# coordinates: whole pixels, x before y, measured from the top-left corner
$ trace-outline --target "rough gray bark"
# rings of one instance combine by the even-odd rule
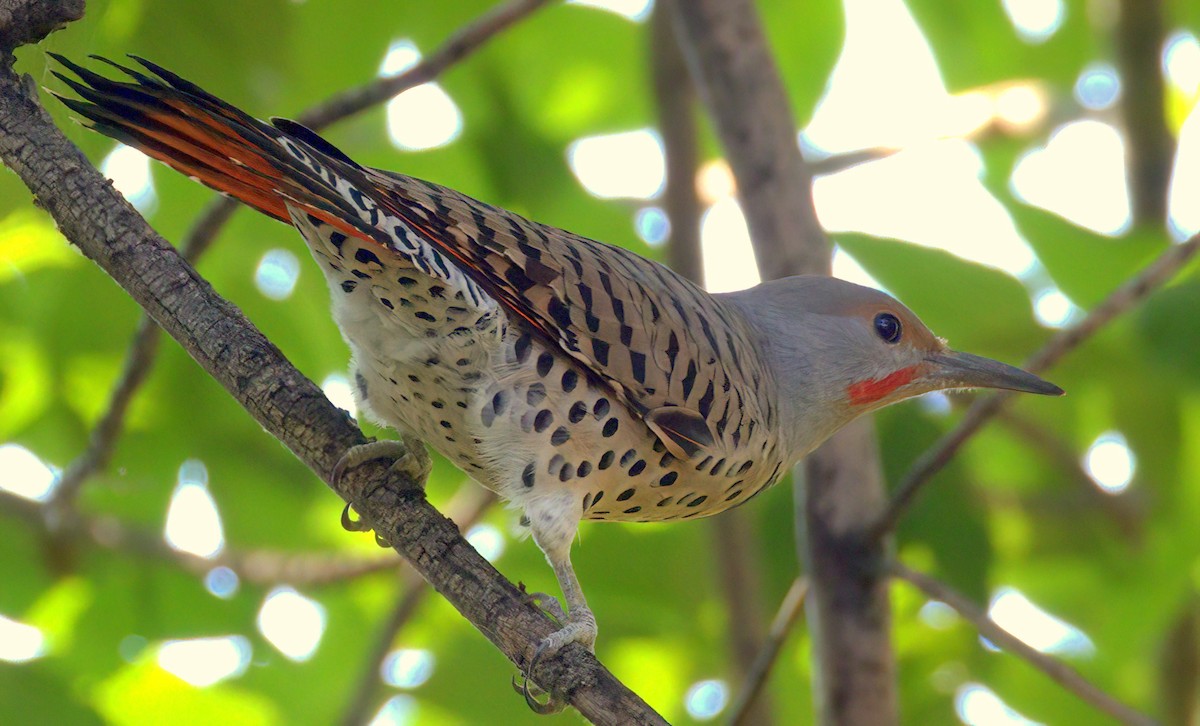
[[[679,47],[670,13],[675,0],[658,0],[653,12],[651,60],[660,131],[662,135],[667,171],[663,202],[671,227],[667,256],[668,266],[697,284],[704,285],[700,231],[701,203],[695,186],[699,163],[696,98],[693,84]],[[760,539],[751,525],[749,511],[738,507],[709,520],[720,591],[728,608],[728,640],[733,662],[730,675],[734,681],[743,681],[751,671],[767,630],[763,614]],[[761,690],[745,710],[745,722],[765,726],[772,724],[770,699]]]
[[[862,420],[842,430],[797,468],[797,513],[801,554],[812,580],[807,609],[816,648],[818,682],[815,691],[820,723],[877,726],[898,721],[886,575],[880,568],[885,559],[886,543],[863,538],[864,529],[882,510],[884,490],[870,421]],[[761,273],[767,279],[793,274],[829,274],[830,247],[816,216],[812,198],[811,176],[801,157],[790,107],[752,0],[693,0],[675,8],[686,55],[734,171]]]
[[[1129,174],[1132,217],[1135,223],[1161,227],[1167,220],[1169,186],[1175,150],[1175,142],[1166,122],[1165,83],[1161,63],[1161,57],[1166,36],[1163,0],[1120,0],[1120,10],[1116,27],[1116,55],[1122,81],[1120,107],[1126,139],[1126,164]]]
[[[330,482],[333,466],[345,450],[366,440],[345,412],[333,406],[233,305],[219,296],[133,209],[58,130],[37,101],[33,81],[15,74],[9,49],[0,49],[0,159],[21,177],[39,205],[53,217],[64,235],[119,283],[208,373],[218,380],[258,422],[323,479],[420,573],[514,663],[524,668],[539,641],[555,630],[555,625],[462,538],[454,524],[431,507],[415,484],[388,473],[384,461],[357,467],[339,482]],[[666,722],[618,681],[583,648],[575,644],[540,662],[534,680],[555,690],[593,722],[609,724]],[[15,23],[36,23],[35,27],[6,26],[0,37],[26,43],[78,16],[70,6],[49,0],[8,1],[0,7],[0,17]]]

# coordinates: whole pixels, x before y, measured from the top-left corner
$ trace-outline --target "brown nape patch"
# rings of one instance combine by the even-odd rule
[[[861,317],[869,326],[873,326],[875,317],[881,313],[892,313],[901,322],[902,330],[900,344],[907,344],[919,350],[930,352],[940,352],[946,349],[945,341],[932,333],[915,314],[904,305],[890,298],[875,300],[858,304],[848,312],[852,315]]]

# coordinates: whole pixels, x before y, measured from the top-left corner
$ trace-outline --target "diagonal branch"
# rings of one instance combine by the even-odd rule
[[[730,709],[728,723],[732,726],[740,726],[757,723],[752,716],[752,707],[757,701],[787,637],[800,616],[808,590],[808,580],[802,576],[795,579],[785,596],[772,622],[766,639],[756,656],[743,681],[738,695]]]
[[[401,595],[389,616],[380,629],[342,720],[344,726],[357,726],[368,722],[375,695],[379,689],[380,671],[400,632],[416,613],[417,609],[430,593],[427,583],[409,568],[405,568],[400,577],[400,587]],[[446,509],[461,512],[460,516],[451,516],[459,525],[460,531],[466,533],[497,500],[493,493],[471,482],[467,482]]]
[[[431,54],[409,69],[395,76],[380,78],[334,96],[300,114],[301,123],[317,130],[371,108],[409,89],[434,79],[454,64],[472,54],[498,34],[547,4],[547,0],[512,0],[497,6],[458,31]],[[133,337],[121,376],[114,387],[107,408],[91,434],[87,448],[68,465],[55,491],[54,501],[63,522],[72,520],[70,510],[79,490],[87,479],[106,468],[122,431],[126,414],[133,397],[147,378],[156,357],[161,330],[147,317],[143,317]],[[180,247],[182,257],[193,264],[211,245],[240,205],[236,200],[214,196],[214,200],[194,223]]]
[[[1200,234],[1182,243],[1171,247],[1135,276],[1116,289],[1077,324],[1063,330],[1052,338],[1025,362],[1024,367],[1035,374],[1043,372],[1126,311],[1130,310],[1171,279],[1200,249]],[[979,397],[970,407],[958,425],[919,457],[899,484],[886,509],[867,531],[872,539],[879,540],[891,532],[922,486],[947,464],[965,443],[999,412],[1013,394],[1008,391]]]
[[[515,664],[526,669],[537,644],[555,630],[555,624],[485,560],[461,536],[454,525],[428,504],[416,483],[388,470],[385,462],[368,462],[335,483],[331,471],[344,450],[367,441],[348,416],[325,398],[236,307],[219,296],[107,183],[78,149],[61,134],[38,103],[32,80],[13,73],[10,55],[0,65],[0,158],[19,176],[69,240],[117,281],[163,328],[269,432],[319,475],[419,572]],[[530,677],[553,690],[595,723],[665,723],[659,715],[616,679],[582,646],[574,644],[539,662]]]
[[[1124,724],[1151,726],[1155,721],[1123,704],[1088,681],[1073,668],[1033,648],[999,625],[965,597],[945,584],[925,574],[913,570],[898,562],[894,562],[889,566],[893,576],[908,582],[932,599],[942,602],[954,609],[959,615],[974,625],[981,635],[997,646],[1010,652],[1041,671],[1057,683],[1097,709]]]

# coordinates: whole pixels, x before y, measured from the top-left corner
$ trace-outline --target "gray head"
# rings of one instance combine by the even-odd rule
[[[748,290],[721,296],[736,306],[761,338],[779,389],[781,416],[785,439],[796,457],[802,456],[856,416],[916,395],[938,390],[970,388],[994,388],[1062,396],[1060,388],[1018,368],[970,354],[953,351],[900,302],[882,292],[836,279],[819,276],[798,276],[764,283]]]

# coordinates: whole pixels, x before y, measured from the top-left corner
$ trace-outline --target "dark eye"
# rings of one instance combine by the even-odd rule
[[[894,315],[890,313],[878,313],[874,319],[874,326],[877,333],[886,343],[893,344],[898,343],[902,336],[902,326],[898,318]]]

